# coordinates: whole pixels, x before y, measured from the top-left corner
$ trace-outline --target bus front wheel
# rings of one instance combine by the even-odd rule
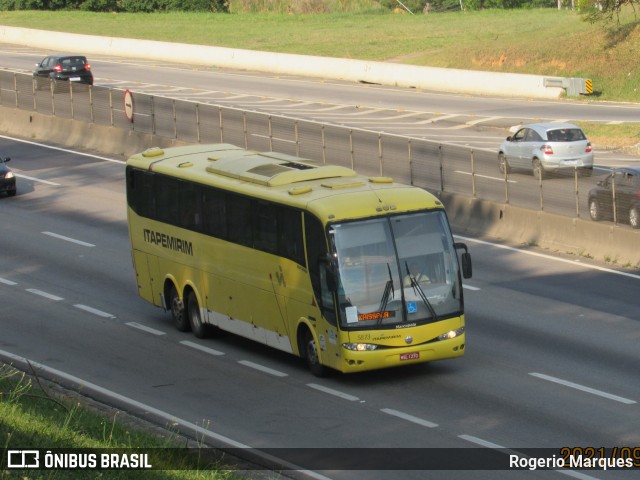
[[[312,334],[309,330],[306,330],[304,337],[304,349],[306,361],[309,368],[313,375],[319,377],[324,377],[327,373],[327,369],[320,362],[319,355],[316,343]]]
[[[172,285],[169,295],[169,304],[173,321],[176,328],[180,331],[185,332],[190,330],[190,325],[185,313],[184,304],[177,291],[174,285]]]
[[[188,294],[187,307],[187,312],[191,329],[194,334],[197,338],[205,338],[207,335],[207,327],[202,320],[201,313],[196,295],[193,291]]]

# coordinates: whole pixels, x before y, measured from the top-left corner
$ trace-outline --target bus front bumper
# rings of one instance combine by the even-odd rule
[[[392,347],[385,347],[370,351],[354,351],[342,348],[343,358],[340,370],[344,373],[352,373],[418,363],[423,363],[436,360],[454,358],[463,356],[465,348],[466,336],[463,332],[462,334],[454,338],[414,346]]]

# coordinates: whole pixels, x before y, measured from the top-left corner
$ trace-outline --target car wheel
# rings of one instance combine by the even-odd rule
[[[629,213],[629,224],[630,224],[632,228],[636,229],[640,228],[640,206],[636,205],[634,205],[630,208]]]
[[[190,326],[192,331],[197,338],[205,338],[207,335],[207,325],[203,323],[201,313],[196,295],[193,291],[188,294],[187,311],[189,319]]]
[[[592,197],[589,201],[589,212],[590,216],[593,221],[598,221],[602,220],[602,215],[601,208],[596,199]]]
[[[17,192],[17,190],[15,189],[11,190],[10,189],[7,193],[8,196],[11,197],[15,196]]]
[[[190,330],[190,324],[185,313],[184,304],[182,300],[181,300],[175,287],[172,285],[169,295],[169,304],[173,321],[175,326],[177,330],[185,332]]]
[[[503,175],[505,174],[509,174],[511,171],[511,169],[507,159],[504,153],[500,153],[498,158],[499,160],[499,170]]]
[[[543,180],[545,177],[545,172],[543,167],[539,159],[535,158],[532,163],[533,173],[534,177],[538,180]]]
[[[302,345],[304,349],[304,354],[309,368],[313,375],[317,377],[324,377],[328,370],[320,363],[317,345],[311,332],[307,329],[303,335],[303,340]]]

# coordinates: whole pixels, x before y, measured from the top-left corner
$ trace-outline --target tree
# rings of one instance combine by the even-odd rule
[[[640,0],[578,0],[578,8],[585,13],[586,19],[592,23],[604,21],[610,21],[615,18],[618,23],[621,11],[627,5],[631,7],[635,13],[636,9],[636,6],[640,6]]]

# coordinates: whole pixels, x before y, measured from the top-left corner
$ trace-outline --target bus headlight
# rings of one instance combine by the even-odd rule
[[[462,327],[455,330],[452,330],[437,337],[437,340],[441,341],[455,338],[463,334],[466,328]]]
[[[377,349],[378,345],[373,344],[357,343],[345,343],[341,345],[345,348],[345,349],[353,351],[372,351]]]

